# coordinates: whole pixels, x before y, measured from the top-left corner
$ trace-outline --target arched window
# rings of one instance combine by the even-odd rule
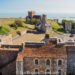
[[[39,75],[39,73],[38,69],[35,69],[35,75]]]
[[[46,60],[46,65],[50,65],[50,60],[48,60],[50,59]]]
[[[38,65],[38,59],[35,59],[35,65]]]
[[[62,64],[62,60],[58,60],[58,66],[61,66]]]
[[[50,75],[50,70],[48,68],[46,71],[46,75]]]
[[[61,70],[58,70],[58,75],[61,75]]]

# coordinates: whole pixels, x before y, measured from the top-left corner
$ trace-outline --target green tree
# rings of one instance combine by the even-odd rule
[[[75,29],[75,22],[73,23],[72,24],[72,29]]]

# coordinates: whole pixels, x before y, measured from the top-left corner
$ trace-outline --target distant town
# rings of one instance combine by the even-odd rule
[[[40,15],[36,14],[36,11],[28,11],[27,14],[28,15],[24,17],[26,18],[0,18],[0,75],[75,75],[75,21],[73,20],[62,19],[62,20],[60,23],[58,18],[53,19],[47,18],[47,15],[45,14]]]

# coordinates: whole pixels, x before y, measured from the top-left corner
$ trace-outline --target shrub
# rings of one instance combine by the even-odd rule
[[[17,21],[16,19],[14,25],[16,25],[18,27],[23,27],[23,21],[19,19]]]
[[[21,32],[19,31],[16,32],[18,33],[16,34],[21,35]]]

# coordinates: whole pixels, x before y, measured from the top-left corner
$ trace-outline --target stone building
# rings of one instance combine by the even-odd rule
[[[28,16],[26,16],[26,22],[31,24],[33,21],[33,20],[40,21],[41,17],[40,15],[36,15],[35,11],[28,11]]]
[[[66,21],[65,24],[64,28],[66,32],[71,32],[72,30],[72,22],[70,21]]]
[[[68,52],[67,58],[68,56],[67,60],[68,59],[67,63],[68,65],[67,70],[68,68],[67,74],[70,75],[75,75],[75,46],[67,46],[67,52],[68,50],[67,54]]]
[[[67,52],[65,46],[58,46],[52,43],[45,44],[41,43],[37,44],[39,43],[30,43],[25,45],[25,49],[19,54],[18,55],[16,62],[16,75],[66,75],[67,73]]]
[[[19,51],[19,49],[13,48],[0,48],[0,75],[16,75],[16,58]]]
[[[41,20],[39,23],[37,23],[35,28],[39,31],[46,32],[44,33],[49,34],[52,28],[51,28],[50,24],[47,23],[47,16],[46,15],[42,15]]]
[[[35,15],[35,11],[28,11],[28,16],[33,17]]]

